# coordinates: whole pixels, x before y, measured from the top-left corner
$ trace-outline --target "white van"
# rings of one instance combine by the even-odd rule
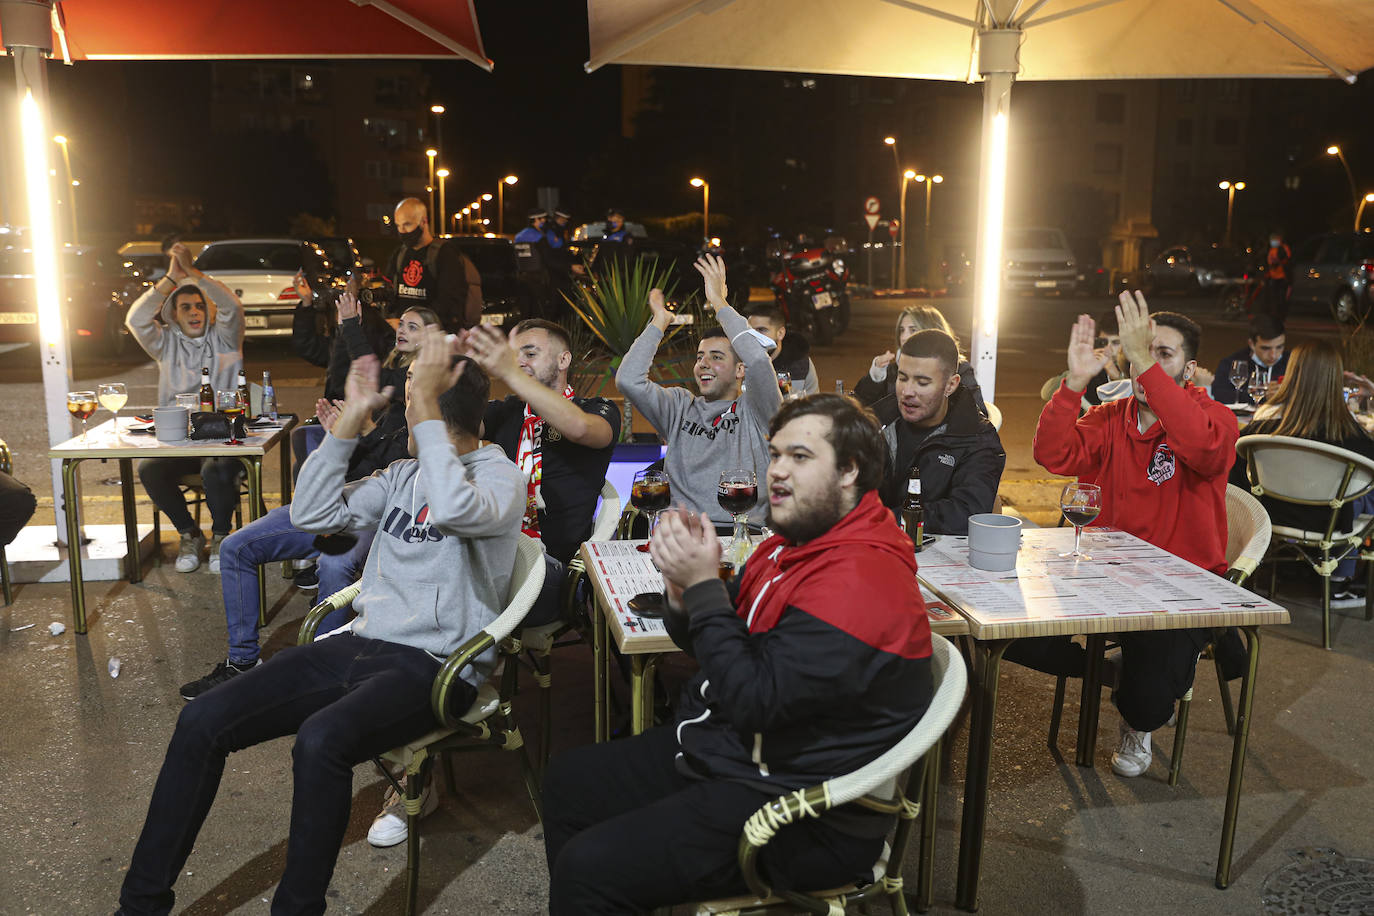
[[[1007,264],[1003,274],[1005,289],[1012,290],[1055,291],[1071,293],[1076,290],[1078,282],[1078,270],[1075,258],[1060,229],[1046,227],[1006,228],[1004,238],[1004,258]]]

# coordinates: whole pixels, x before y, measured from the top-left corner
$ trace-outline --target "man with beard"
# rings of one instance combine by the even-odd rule
[[[931,695],[929,626],[916,582],[913,547],[877,497],[883,445],[875,418],[849,397],[820,394],[787,402],[770,423],[767,519],[778,533],[760,544],[736,580],[727,584],[716,575],[722,550],[708,517],[679,510],[666,513],[652,540],[652,557],[663,574],[669,612],[665,620],[676,642],[699,661],[702,670],[683,690],[676,722],[623,741],[580,747],[555,759],[542,784],[546,852],[551,873],[550,910],[553,915],[633,913],[690,900],[744,893],[745,885],[736,860],[740,828],[760,806],[778,796],[853,770],[891,748],[923,715]],[[806,819],[779,833],[761,854],[762,871],[776,888],[812,889],[846,883],[872,869],[891,818],[849,805],[822,820]]]
[[[484,305],[480,275],[475,266],[455,245],[447,245],[445,239],[434,237],[430,227],[427,207],[417,198],[407,198],[397,205],[394,212],[394,224],[401,244],[390,260],[390,278],[396,288],[396,302],[392,314],[398,316],[411,306],[426,306],[438,314],[447,332],[479,325]]]
[[[1103,507],[1096,524],[1122,529],[1220,576],[1226,572],[1227,523],[1225,490],[1239,432],[1233,412],[1192,383],[1201,333],[1197,323],[1172,311],[1149,314],[1143,295],[1124,292],[1116,310],[1123,351],[1129,361],[1134,396],[1095,407],[1078,419],[1079,402],[1086,384],[1104,367],[1107,356],[1094,350],[1095,322],[1081,314],[1070,335],[1067,377],[1040,415],[1033,446],[1034,458],[1049,471],[1100,485]],[[1111,761],[1114,772],[1127,778],[1143,774],[1151,762],[1151,731],[1168,723],[1176,701],[1191,687],[1198,654],[1211,636],[1206,629],[1122,633],[1119,683],[1112,695],[1121,715],[1119,746]],[[1082,676],[1085,653],[1062,636],[1014,642],[1004,657],[1055,674]]]
[[[883,503],[898,512],[906,494],[911,467],[919,467],[926,531],[935,534],[967,535],[969,515],[992,512],[1006,458],[996,427],[977,410],[970,390],[961,384],[957,343],[943,331],[928,328],[909,337],[898,350],[895,394],[884,400],[896,400],[898,417],[882,429],[890,461],[881,492]],[[881,400],[873,409],[881,416],[885,409]]]
[[[648,419],[668,446],[665,467],[672,484],[673,497],[693,512],[708,514],[714,524],[729,531],[733,517],[720,506],[716,497],[720,472],[737,469],[754,470],[760,477],[768,462],[766,441],[768,425],[782,401],[773,366],[764,347],[740,314],[728,304],[725,265],[721,259],[706,253],[694,266],[703,275],[707,306],[722,324],[703,332],[693,372],[700,393],[698,397],[681,387],[666,388],[650,381],[648,375],[656,351],[673,320],[660,289],[650,291],[651,321],[625,355],[615,379],[618,390]],[[764,516],[761,505],[749,511],[749,521],[757,523]]]

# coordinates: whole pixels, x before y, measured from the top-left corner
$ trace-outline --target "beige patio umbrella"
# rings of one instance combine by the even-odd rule
[[[1374,0],[922,0],[588,0],[590,71],[611,63],[749,69],[984,82],[984,99],[976,261],[973,360],[985,397],[994,399],[1008,123],[1012,81],[1196,77],[1336,77],[1353,82],[1356,72],[1374,66]]]

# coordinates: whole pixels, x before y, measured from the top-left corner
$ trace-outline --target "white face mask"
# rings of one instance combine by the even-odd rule
[[[1280,244],[1280,240],[1276,239],[1271,239],[1269,243],[1271,248],[1277,248]]]

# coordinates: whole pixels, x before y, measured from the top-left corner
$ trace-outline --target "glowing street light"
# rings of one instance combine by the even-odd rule
[[[439,219],[437,223],[442,233],[446,224],[446,180],[450,174],[450,170],[445,167],[441,167],[436,171],[436,175],[439,179]]]
[[[428,175],[427,190],[429,197],[429,212],[434,213],[434,208],[435,160],[438,154],[437,148],[429,148],[425,150],[428,166]]]
[[[443,158],[442,123],[442,117],[446,109],[442,104],[434,104],[429,108],[434,117],[437,154],[439,158]]]
[[[459,225],[465,225],[466,229],[471,229],[470,223],[471,207],[464,207],[461,211],[463,218],[463,222]]]
[[[1341,148],[1334,144],[1326,148],[1326,153],[1337,158],[1343,167],[1347,177],[1352,197],[1352,205],[1355,209],[1357,214],[1355,224],[1357,230],[1360,217],[1357,212],[1360,208],[1360,196],[1356,188],[1356,182],[1348,162]]]
[[[709,224],[709,191],[710,187],[709,182],[702,178],[698,177],[693,177],[689,182],[691,186],[702,189],[703,193],[703,239],[710,239]]]
[[[1236,181],[1222,180],[1218,185],[1221,190],[1227,191],[1228,198],[1227,209],[1227,218],[1224,245],[1230,247],[1232,234],[1232,218],[1235,195],[1237,191],[1244,190],[1246,186],[1245,181]]]
[[[515,185],[518,181],[518,176],[511,174],[506,176],[499,182],[497,187],[498,209],[498,222],[497,235],[504,235],[504,190],[507,185]]]
[[[68,145],[68,138],[63,135],[59,134],[53,137],[53,141],[61,147],[63,156],[67,183],[69,189],[63,196],[67,201],[71,222],[71,245],[78,245],[78,225],[75,188],[79,186],[79,182],[73,178]]]
[[[1355,230],[1359,231],[1361,225],[1363,212],[1367,203],[1374,203],[1374,193],[1366,193],[1362,199],[1358,207],[1355,220]]]
[[[907,231],[906,204],[906,192],[908,182],[916,178],[918,173],[911,169],[905,169],[902,173],[902,180],[899,200],[900,219],[900,247],[901,251],[896,286],[901,289],[906,289],[907,247],[906,235]],[[894,259],[897,254],[897,250],[894,246]]]

